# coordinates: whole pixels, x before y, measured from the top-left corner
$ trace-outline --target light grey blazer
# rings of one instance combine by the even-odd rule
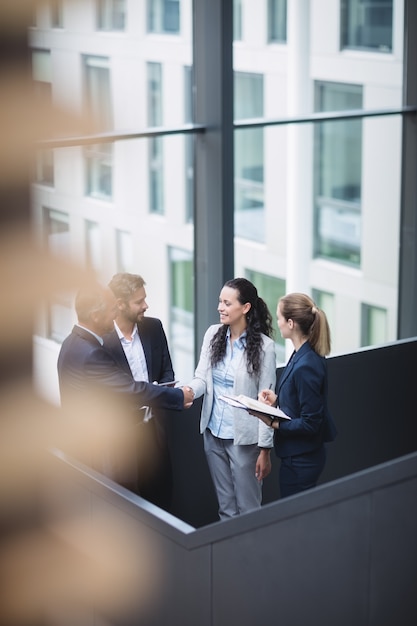
[[[262,361],[260,374],[256,377],[248,373],[245,353],[243,352],[240,363],[236,369],[236,374],[233,389],[233,395],[243,394],[256,399],[260,390],[270,388],[274,389],[276,382],[276,365],[275,344],[273,340],[262,334],[262,340],[264,355]],[[210,341],[221,325],[217,324],[209,327],[204,337],[199,360],[193,379],[188,385],[192,388],[196,397],[204,396],[202,407],[200,423],[200,432],[203,433],[207,427],[211,414],[213,402],[213,382],[212,369],[210,361]],[[234,445],[241,445],[256,444],[262,447],[271,448],[273,444],[273,430],[267,426],[259,419],[251,415],[245,410],[233,408],[234,418]]]

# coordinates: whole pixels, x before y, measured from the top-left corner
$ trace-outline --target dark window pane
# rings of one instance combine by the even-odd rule
[[[393,4],[392,0],[342,0],[341,5],[341,47],[346,48],[367,49],[378,50],[382,52],[391,52],[392,46]]]

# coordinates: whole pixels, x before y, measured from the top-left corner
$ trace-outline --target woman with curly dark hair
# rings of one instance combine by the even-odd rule
[[[260,507],[262,498],[262,482],[271,470],[270,455],[273,431],[247,412],[229,405],[220,399],[221,395],[245,395],[256,399],[260,390],[274,386],[276,378],[275,344],[272,338],[272,317],[264,300],[258,296],[257,288],[245,278],[236,278],[226,282],[220,293],[218,308],[220,323],[209,327],[205,334],[199,360],[194,377],[189,385],[197,397],[204,395],[201,415],[200,430],[204,438],[204,447],[219,505],[219,518],[225,519]]]

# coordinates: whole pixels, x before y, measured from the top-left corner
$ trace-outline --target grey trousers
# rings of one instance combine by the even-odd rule
[[[259,454],[258,444],[244,445],[234,445],[233,440],[227,439],[221,439],[214,436],[208,428],[203,434],[204,442],[204,448],[210,472],[214,485],[219,505],[219,519],[226,519],[260,507],[262,499],[262,482],[258,481],[255,475],[256,462]]]

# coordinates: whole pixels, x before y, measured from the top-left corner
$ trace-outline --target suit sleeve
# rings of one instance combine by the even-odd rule
[[[100,348],[92,352],[88,357],[84,365],[84,375],[94,384],[98,386],[107,387],[109,391],[112,391],[116,393],[131,394],[138,406],[147,405],[168,409],[181,410],[183,407],[183,393],[181,389],[177,388],[159,387],[151,383],[134,381],[133,377],[119,367],[110,353]]]
[[[325,408],[324,400],[325,374],[322,367],[318,367],[317,363],[309,361],[299,366],[294,372],[288,384],[292,386],[289,391],[291,399],[290,401],[291,409],[288,409],[287,402],[281,402],[281,408],[292,418],[291,421],[280,422],[279,432],[281,437],[299,435],[303,437],[309,436],[313,437],[320,432],[324,418]]]

